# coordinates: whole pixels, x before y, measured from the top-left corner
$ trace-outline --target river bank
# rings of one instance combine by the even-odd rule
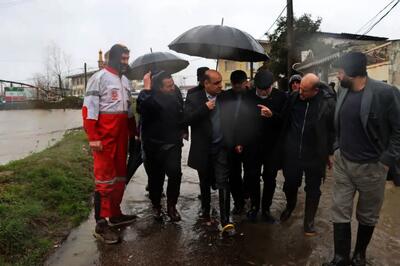
[[[18,110],[41,109],[47,109],[45,110],[52,109],[82,109],[83,99],[78,97],[69,96],[67,97],[66,97],[62,100],[58,102],[48,102],[41,100],[35,100],[23,102],[1,103],[0,104],[0,111],[3,110]]]
[[[90,201],[93,189],[92,172],[92,161],[85,134],[80,130],[74,130],[65,134],[64,138],[51,147],[20,160],[14,161],[0,167],[0,265],[41,265],[44,259],[52,249],[60,243],[69,233],[72,228],[78,225],[87,218],[91,207]]]

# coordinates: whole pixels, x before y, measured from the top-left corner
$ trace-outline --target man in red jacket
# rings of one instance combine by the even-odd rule
[[[123,75],[128,71],[129,50],[124,45],[116,44],[109,50],[109,61],[106,67],[93,75],[88,82],[82,111],[84,128],[88,136],[90,148],[93,152],[94,162],[95,190],[94,200],[96,225],[94,236],[107,244],[117,243],[120,239],[119,233],[114,226],[132,223],[137,216],[122,214],[120,207],[126,183],[126,162],[128,138],[136,135],[136,125],[130,106],[130,85],[128,79]]]

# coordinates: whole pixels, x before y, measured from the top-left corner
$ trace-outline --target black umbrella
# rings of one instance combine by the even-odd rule
[[[178,72],[186,68],[189,64],[189,62],[178,57],[173,54],[166,52],[153,52],[155,53],[150,53],[139,57],[131,63],[130,67],[131,69],[127,76],[130,80],[141,80],[146,73],[150,71],[155,72],[162,70],[170,74]]]
[[[169,48],[175,51],[189,55],[203,57],[213,59],[223,59],[237,61],[245,61],[249,62],[268,61],[269,57],[265,53],[263,47],[249,34],[238,29],[231,27],[219,25],[207,25],[203,26],[198,26],[189,30],[182,34],[169,44]]]

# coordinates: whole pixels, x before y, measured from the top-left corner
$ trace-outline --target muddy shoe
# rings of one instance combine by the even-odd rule
[[[254,209],[252,209],[247,212],[247,217],[250,222],[255,223],[256,223],[257,219],[258,211]]]
[[[137,215],[126,215],[122,214],[121,216],[115,217],[111,217],[109,220],[109,225],[112,226],[118,226],[127,225],[132,223],[137,219]]]
[[[153,207],[153,216],[155,220],[161,222],[163,219],[163,213],[164,215],[162,208],[160,207]]]
[[[199,218],[202,219],[207,220],[211,220],[210,211],[211,210],[203,209],[202,209],[199,215]]]
[[[119,242],[120,242],[120,238],[119,231],[109,226],[106,220],[104,219],[97,222],[94,234],[94,237],[99,240],[106,244],[115,244]]]
[[[244,211],[244,206],[234,206],[234,207],[231,212],[233,215],[239,215],[243,213]]]
[[[280,217],[280,222],[284,222],[288,220],[290,218],[293,211],[294,210],[290,208],[286,208],[282,213]]]
[[[178,211],[177,210],[175,205],[169,205],[168,208],[167,213],[172,223],[173,222],[177,222],[181,220],[181,217]]]
[[[262,213],[262,215],[263,221],[264,221],[269,224],[276,224],[277,222],[275,218],[273,217],[269,211],[266,211]]]

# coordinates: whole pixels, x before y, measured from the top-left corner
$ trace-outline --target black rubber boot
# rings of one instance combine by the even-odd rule
[[[375,226],[370,226],[359,224],[358,228],[356,245],[351,263],[351,265],[356,266],[362,266],[366,265],[366,250],[372,237]]]
[[[314,236],[317,234],[314,225],[314,221],[316,213],[318,208],[319,202],[319,197],[317,198],[310,198],[306,196],[305,208],[304,217],[304,232],[305,236]]]
[[[228,189],[219,189],[219,199],[220,215],[221,225],[224,226],[230,222],[229,220],[230,218],[230,193]]]
[[[283,222],[287,221],[290,217],[292,213],[296,206],[297,202],[297,196],[298,190],[297,188],[295,189],[285,190],[285,192],[287,203],[285,210],[282,213],[280,217],[280,221]]]
[[[332,261],[327,263],[324,263],[323,266],[348,266],[350,263],[351,238],[351,227],[350,223],[334,223],[334,248],[335,252],[334,257]]]
[[[220,209],[221,229],[221,234],[227,233],[230,237],[231,236],[235,235],[236,231],[233,225],[230,221],[230,192],[228,188],[224,188],[226,189],[219,189],[219,205]]]

